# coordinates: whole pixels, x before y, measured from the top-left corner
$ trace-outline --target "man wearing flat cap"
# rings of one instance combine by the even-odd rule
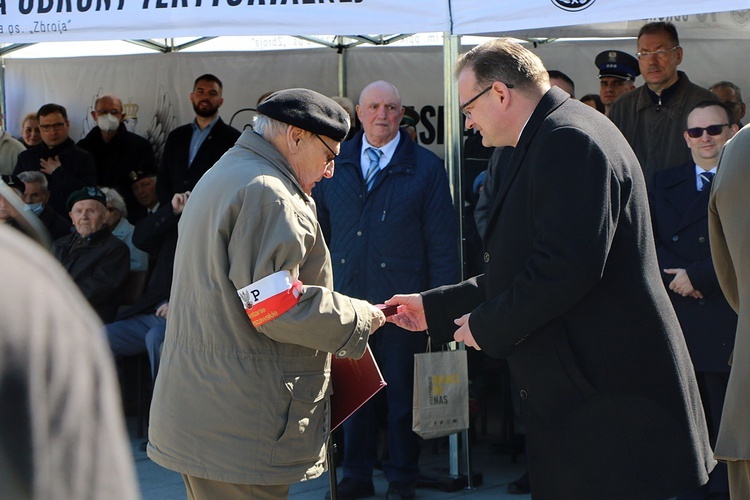
[[[605,107],[605,114],[609,114],[610,107],[617,98],[635,88],[634,82],[636,77],[641,73],[638,64],[638,60],[630,54],[616,50],[608,50],[598,54],[595,60],[595,65],[599,68],[600,92],[600,98]]]
[[[52,252],[71,276],[83,294],[105,323],[113,320],[119,306],[120,296],[128,276],[130,261],[128,246],[112,234],[105,225],[107,206],[106,197],[101,190],[93,186],[88,186],[75,191],[68,197],[67,204],[69,214],[76,231],[53,242]]]
[[[200,179],[186,204],[180,223],[165,341],[151,409],[148,456],[158,464],[181,473],[190,498],[282,498],[288,495],[290,483],[316,478],[325,471],[326,442],[330,426],[330,352],[340,357],[359,358],[365,352],[368,336],[386,321],[381,311],[365,301],[354,299],[333,291],[331,260],[309,192],[324,177],[332,177],[339,144],[349,130],[349,117],[341,106],[319,93],[302,88],[277,91],[257,107],[259,114],[254,130],[245,130],[232,148]]]

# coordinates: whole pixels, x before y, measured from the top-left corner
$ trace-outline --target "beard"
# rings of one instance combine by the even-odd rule
[[[218,106],[216,107],[212,106],[210,102],[206,101],[201,101],[193,104],[194,111],[198,116],[206,118],[214,116],[218,110]],[[208,104],[208,107],[201,107],[201,104],[205,102]]]

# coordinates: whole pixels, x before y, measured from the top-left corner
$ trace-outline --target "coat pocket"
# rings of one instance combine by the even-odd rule
[[[526,338],[508,358],[509,365],[520,390],[529,418],[541,422],[557,422],[584,401],[596,394],[596,390],[582,372],[572,348],[563,321],[558,319],[550,322]]]
[[[331,385],[328,375],[321,374],[290,374],[284,375],[282,388],[277,407],[278,418],[285,419],[286,424],[282,433],[274,445],[271,458],[271,466],[284,466],[318,461],[322,457],[324,445],[329,433],[329,397],[331,393]]]

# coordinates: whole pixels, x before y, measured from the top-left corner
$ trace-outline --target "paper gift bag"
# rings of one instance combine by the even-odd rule
[[[413,408],[413,430],[423,438],[428,439],[450,435],[468,428],[469,424],[469,407],[467,355],[465,350],[448,350],[415,354]]]

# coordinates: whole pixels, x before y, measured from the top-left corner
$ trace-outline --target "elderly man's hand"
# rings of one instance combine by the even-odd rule
[[[412,331],[423,331],[427,329],[427,325],[422,298],[420,294],[411,294],[407,295],[395,295],[384,303],[389,306],[394,305],[400,306],[398,314],[388,317],[387,321],[391,322],[402,328]]]
[[[171,202],[173,209],[173,213],[176,215],[180,215],[183,211],[191,192],[187,191],[183,193],[176,193],[173,197]]]
[[[702,299],[703,297],[702,293],[694,288],[688,274],[685,269],[679,268],[669,268],[662,270],[667,274],[674,275],[674,279],[670,283],[669,287],[672,291],[685,297],[691,297],[697,299]]]
[[[369,305],[371,312],[371,321],[370,336],[378,329],[384,325],[386,321],[386,319],[381,309],[369,303]]]

